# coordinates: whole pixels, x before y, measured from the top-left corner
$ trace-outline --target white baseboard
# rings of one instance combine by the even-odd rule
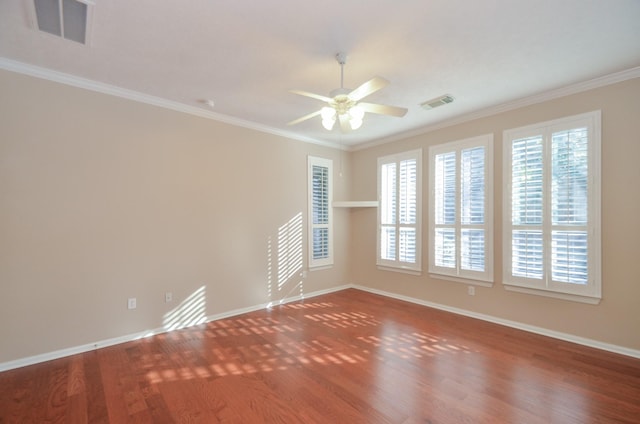
[[[640,351],[624,347],[530,325],[440,304],[376,289],[356,284],[348,284],[300,295],[285,298],[278,301],[261,304],[245,308],[236,309],[213,315],[208,316],[204,322],[209,322],[224,319],[267,308],[280,304],[284,304],[335,292],[351,288],[449,312],[494,323],[529,332],[594,348],[640,359]],[[118,337],[54,351],[6,362],[0,364],[0,372],[48,361],[118,344],[136,340],[168,332],[166,328],[161,327]]]
[[[530,325],[462,309],[414,298],[355,284],[350,284],[352,288],[388,297],[461,315],[529,332],[594,348],[615,353],[640,359],[640,350],[633,349],[581,337],[540,327]]]
[[[44,362],[82,353],[97,349],[132,341],[172,331],[161,327],[118,337],[54,351],[10,361],[0,363],[0,372]],[[209,322],[228,318],[278,305],[279,305],[314,297],[351,288],[351,285],[343,285],[285,298],[275,301],[244,308],[236,309],[213,315],[207,316],[203,322]]]

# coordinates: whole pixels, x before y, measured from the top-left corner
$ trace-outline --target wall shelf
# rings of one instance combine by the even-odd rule
[[[378,207],[378,201],[334,201],[332,205],[333,207],[350,208],[357,208],[374,207]]]

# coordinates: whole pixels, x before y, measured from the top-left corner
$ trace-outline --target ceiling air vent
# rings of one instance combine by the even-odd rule
[[[89,2],[74,0],[34,0],[34,7],[37,26],[39,30],[45,32],[70,40],[83,44],[87,44],[87,27],[90,3]]]
[[[431,109],[451,103],[455,100],[454,99],[451,95],[444,95],[437,98],[426,101],[420,104],[421,107],[428,110]]]

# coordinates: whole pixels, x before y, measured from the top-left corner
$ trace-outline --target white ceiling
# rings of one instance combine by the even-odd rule
[[[397,138],[403,134],[414,133],[517,100],[640,66],[640,0],[326,0],[319,2],[292,0],[247,1],[237,0],[95,0],[89,46],[85,46],[36,31],[29,10],[32,0],[1,0],[0,5],[0,56],[6,69],[8,63],[44,68],[139,94],[142,99],[152,96],[214,118],[308,141],[339,143],[346,146]],[[367,114],[360,130],[347,134],[323,129],[319,117],[289,128],[285,123],[321,108],[322,102],[290,93],[291,88],[327,95],[340,85],[340,69],[333,55],[341,51],[348,53],[344,86],[354,88],[378,74],[392,83],[365,99],[369,102],[389,104],[410,109],[404,118]],[[420,103],[444,94],[453,94],[456,102],[430,111],[420,108]],[[215,101],[214,109],[204,104],[206,98]]]

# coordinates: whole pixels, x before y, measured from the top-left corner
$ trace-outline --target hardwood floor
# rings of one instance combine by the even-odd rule
[[[69,357],[0,373],[0,423],[415,423],[640,423],[640,360],[568,343],[355,290],[347,290],[336,293]]]

